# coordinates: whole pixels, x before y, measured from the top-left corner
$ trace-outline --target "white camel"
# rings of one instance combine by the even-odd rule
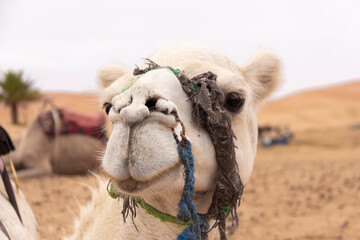
[[[134,76],[133,72],[120,65],[113,65],[103,68],[98,75],[102,87],[101,100],[113,125],[113,129],[103,158],[102,165],[116,192],[127,196],[140,198],[157,213],[151,215],[140,206],[136,208],[136,216],[129,215],[125,223],[122,216],[123,204],[128,202],[122,199],[116,200],[109,197],[106,187],[107,182],[102,182],[98,189],[94,189],[91,202],[86,206],[81,208],[80,218],[75,222],[75,233],[67,239],[111,239],[115,240],[126,239],[175,239],[186,227],[170,222],[162,222],[152,215],[165,215],[174,220],[179,210],[178,204],[184,187],[183,168],[171,128],[175,128],[175,133],[179,134],[182,128],[175,116],[182,120],[186,129],[185,135],[192,145],[192,151],[195,161],[195,193],[193,200],[198,214],[207,214],[217,185],[219,170],[214,143],[208,131],[192,117],[192,103],[182,87],[178,78],[172,69],[177,69],[190,78],[209,71],[217,75],[217,84],[225,95],[224,108],[231,121],[232,129],[235,135],[235,155],[242,184],[247,184],[252,171],[257,144],[257,126],[256,115],[260,104],[279,84],[281,72],[279,58],[271,52],[261,51],[250,61],[242,67],[214,48],[198,43],[179,43],[160,49],[148,58],[163,67],[148,71],[142,75]],[[214,239],[217,231],[211,230],[208,235],[208,239]],[[210,219],[210,228],[215,221]],[[170,65],[171,69],[165,67]]]
[[[21,222],[16,212],[7,197],[5,189],[2,183],[0,186],[0,221],[3,226],[5,230],[1,229],[0,225],[0,240],[10,240],[8,236],[13,240],[35,240],[39,239],[37,229],[37,225],[35,217],[30,207],[26,201],[24,194],[20,191],[16,195],[16,199],[22,221]],[[13,190],[15,187],[13,183]]]

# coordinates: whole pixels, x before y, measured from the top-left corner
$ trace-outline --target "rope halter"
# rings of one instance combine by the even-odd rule
[[[183,127],[180,133],[181,139],[180,141],[174,129],[171,129],[175,139],[178,144],[178,151],[184,166],[184,186],[181,198],[178,204],[179,210],[175,221],[173,217],[159,211],[146,204],[139,198],[129,197],[123,194],[114,194],[114,187],[110,187],[109,194],[116,198],[119,197],[124,197],[124,204],[123,215],[125,220],[129,212],[136,215],[135,207],[139,205],[145,209],[148,213],[162,220],[166,220],[184,226],[188,226],[177,238],[178,240],[187,239],[192,239],[197,240],[206,239],[208,231],[217,226],[219,230],[221,240],[226,240],[226,217],[231,214],[233,228],[238,226],[238,218],[236,210],[240,203],[244,187],[241,181],[235,155],[234,134],[232,130],[230,118],[224,108],[224,104],[225,98],[222,90],[217,86],[216,82],[217,76],[211,72],[207,72],[196,76],[190,79],[180,70],[169,67],[162,67],[150,60],[146,59],[147,68],[143,69],[136,68],[133,73],[137,77],[149,71],[164,68],[171,70],[178,79],[181,84],[182,88],[189,98],[193,105],[192,112],[192,116],[196,122],[207,130],[211,138],[214,145],[218,167],[218,173],[216,186],[208,212],[205,215],[197,214],[195,206],[192,200],[194,193],[195,179],[194,174],[195,170],[194,159],[191,149],[191,144],[185,135],[185,127],[183,122],[175,115],[176,121]],[[208,220],[214,219],[216,224],[209,230]],[[123,89],[122,92],[127,91],[136,80],[128,87]]]

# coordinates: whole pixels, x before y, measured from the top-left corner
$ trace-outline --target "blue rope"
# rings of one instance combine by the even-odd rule
[[[194,233],[194,227],[192,226],[190,226],[186,228],[185,227],[184,231],[177,236],[177,240],[192,240],[196,239],[195,237],[196,233]],[[204,216],[200,215],[199,214],[200,220],[200,221],[201,239],[207,239],[207,234],[209,227],[209,225],[206,218]]]
[[[207,221],[205,217],[197,214],[195,206],[192,200],[194,193],[194,189],[195,179],[194,174],[195,170],[194,159],[191,149],[191,143],[187,140],[186,146],[184,148],[182,140],[178,144],[178,151],[184,166],[184,180],[185,182],[181,198],[178,204],[179,209],[179,213],[177,215],[177,219],[186,222],[192,220],[193,225],[186,228],[179,236],[178,234],[177,240],[198,240],[205,239],[207,234],[206,233],[209,226]]]

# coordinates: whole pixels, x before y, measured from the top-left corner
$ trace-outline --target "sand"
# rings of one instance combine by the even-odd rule
[[[295,133],[295,138],[289,145],[266,148],[259,147],[252,176],[245,189],[244,199],[239,210],[240,228],[229,238],[233,240],[272,239],[296,240],[305,239],[360,239],[360,131],[350,127],[360,121],[360,81],[324,89],[304,92],[265,104],[259,115],[259,124],[288,125]],[[79,211],[78,206],[86,203],[90,198],[89,186],[95,186],[94,176],[66,176],[53,175],[26,180],[22,180],[20,184],[37,218],[41,239],[59,239],[72,231],[72,224]],[[55,96],[56,105],[70,107],[77,110],[88,111],[99,110],[95,95],[89,94],[73,95],[75,94],[49,93],[48,96]],[[8,117],[8,109],[0,105],[0,124],[5,126],[14,138],[18,136],[26,125],[12,126]],[[23,108],[19,119],[23,122],[26,115],[28,120],[36,114],[41,104],[28,104],[26,112]]]

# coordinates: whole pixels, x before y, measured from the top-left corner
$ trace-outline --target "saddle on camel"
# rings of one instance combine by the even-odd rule
[[[36,120],[29,125],[27,129],[21,136],[18,144],[19,146],[13,157],[15,165],[23,167],[18,172],[18,177],[23,178],[44,175],[52,173],[63,174],[81,174],[86,173],[90,170],[96,168],[99,164],[99,153],[104,150],[107,139],[105,128],[105,116],[101,113],[80,113],[64,108],[53,107],[50,111],[45,112],[39,115]]]
[[[105,127],[105,116],[101,113],[81,113],[73,111],[68,109],[62,108],[55,108],[54,110],[46,112],[42,114],[38,117],[38,120],[43,129],[45,134],[49,136],[54,136],[57,134],[63,135],[66,134],[82,134],[94,137],[101,140],[106,138]],[[55,114],[58,115],[59,119],[56,119]],[[58,120],[60,122],[55,122]],[[54,111],[56,112],[54,115]]]

